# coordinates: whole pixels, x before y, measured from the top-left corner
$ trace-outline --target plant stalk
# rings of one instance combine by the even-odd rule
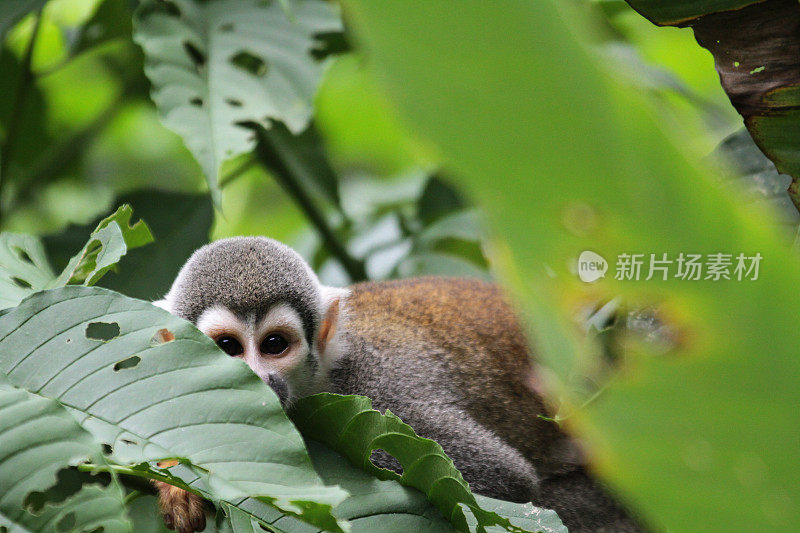
[[[335,233],[324,214],[314,202],[311,196],[300,180],[295,177],[290,167],[286,162],[280,151],[276,149],[268,130],[256,126],[257,143],[255,151],[256,158],[270,171],[278,182],[301,209],[320,235],[325,245],[331,253],[343,266],[353,281],[362,281],[367,279],[365,262],[352,256]]]

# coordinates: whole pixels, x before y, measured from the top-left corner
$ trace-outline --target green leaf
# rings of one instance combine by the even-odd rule
[[[496,513],[483,509],[478,503],[461,475],[439,445],[434,441],[417,436],[411,428],[388,410],[384,414],[372,409],[372,400],[362,396],[344,396],[323,393],[301,399],[292,408],[291,418],[306,438],[322,442],[343,455],[351,462],[382,480],[395,480],[406,486],[417,488],[461,531],[469,531],[462,505],[468,508],[477,520],[479,531],[484,531],[486,527],[497,525],[509,531],[524,531],[510,523],[508,519]],[[403,467],[403,475],[375,466],[370,459],[372,451],[382,449],[397,459]]]
[[[124,258],[110,274],[105,277],[97,284],[132,297],[153,300],[160,299],[169,289],[177,272],[192,252],[207,243],[213,220],[213,207],[208,194],[181,193],[149,189],[138,191],[118,197],[114,203],[130,205],[139,218],[145,220],[155,240],[146,247],[129,250]],[[76,248],[84,244],[86,236],[96,224],[82,226],[72,226],[59,234],[45,237],[45,246],[52,261],[55,266],[65,265]]]
[[[276,2],[263,2],[256,0],[228,0],[155,2],[151,0],[142,5],[136,17],[135,39],[143,48],[146,58],[146,73],[153,85],[152,96],[166,124],[180,134],[203,168],[213,195],[218,203],[218,173],[223,161],[253,148],[253,133],[237,124],[244,122],[266,123],[270,118],[280,120],[295,134],[305,129],[312,114],[312,100],[324,66],[312,56],[316,34],[341,32],[341,21],[329,3],[319,0],[297,0],[289,2],[291,16]]]
[[[47,0],[3,0],[0,4],[0,42],[4,42],[7,31],[11,28],[21,19],[27,14],[32,11],[37,10],[44,6]]]
[[[28,235],[2,232],[0,236],[0,309],[12,307],[18,304],[22,299],[36,291],[44,289],[56,277],[48,262],[44,248],[40,240],[36,237]]]
[[[493,260],[528,319],[550,398],[572,413],[567,427],[581,436],[594,468],[654,530],[724,532],[750,527],[780,531],[793,529],[800,520],[800,464],[797,460],[797,407],[800,403],[800,342],[794,333],[800,308],[794,287],[800,286],[799,261],[763,221],[768,214],[744,206],[715,180],[712,170],[691,159],[682,139],[673,138],[643,94],[624,86],[575,36],[590,33],[596,20],[564,17],[565,3],[555,0],[462,3],[457,11],[447,2],[344,0],[351,25],[406,123],[438,152],[456,180],[482,201],[492,227]],[[574,316],[584,305],[622,295],[630,305],[658,304],[679,336],[669,353],[654,354],[639,343],[626,343],[619,373],[595,375],[591,369],[602,366],[600,346],[580,334]],[[763,257],[758,280],[735,281],[617,281],[611,273],[615,257],[630,252],[661,253],[759,253]],[[582,283],[571,270],[582,250],[596,251],[611,263],[609,275],[593,284]],[[592,399],[574,390],[575,377],[586,381],[596,379],[603,385]]]
[[[100,446],[57,402],[12,386],[0,374],[0,434],[4,435],[0,442],[0,528],[5,527],[12,532],[58,532],[63,525],[71,523],[70,531],[89,531],[101,527],[108,533],[133,531],[124,510],[122,489],[115,477],[107,488],[95,483],[83,485],[78,492],[57,503],[47,498],[48,493],[56,489],[58,473],[83,461],[103,461]],[[30,509],[38,494],[41,501],[35,510]]]
[[[81,251],[71,259],[62,272],[56,277],[48,263],[43,245],[39,238],[27,235],[7,233],[0,233],[0,303],[0,309],[12,307],[18,304],[24,298],[40,290],[78,283],[93,285],[126,254],[128,250],[148,244],[153,238],[147,226],[142,220],[130,225],[132,210],[129,205],[123,205],[113,214],[100,221]]]
[[[75,286],[37,293],[0,318],[0,368],[14,384],[60,402],[99,440],[113,447],[115,459],[130,464],[175,457],[206,474],[210,492],[217,498],[227,500],[253,495],[282,511],[329,530],[341,531],[343,527],[331,513],[331,508],[347,495],[340,488],[324,486],[314,472],[300,436],[285,415],[275,394],[242,362],[224,355],[210,339],[188,323],[146,302],[131,299],[105,289]],[[119,366],[135,356],[139,362]]]
[[[152,242],[153,237],[144,221],[140,220],[134,224],[130,224],[133,209],[128,205],[123,205],[116,212],[102,220],[90,236],[89,240],[81,251],[73,257],[59,276],[49,284],[48,288],[59,287],[68,284],[81,283],[88,286],[93,285],[125,255],[129,249],[136,248]]]

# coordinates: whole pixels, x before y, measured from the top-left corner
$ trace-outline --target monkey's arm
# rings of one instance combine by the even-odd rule
[[[159,507],[163,516],[166,527],[179,533],[193,533],[203,531],[206,525],[206,520],[203,499],[194,494],[177,487],[158,481],[154,481],[159,497]]]
[[[539,481],[534,466],[515,449],[507,444],[491,431],[477,422],[468,414],[455,407],[428,405],[397,405],[388,407],[413,428],[418,435],[435,440],[441,445],[447,455],[453,460],[456,467],[469,482],[472,491],[499,499],[520,502],[536,501]],[[374,461],[378,466],[394,469],[396,462],[390,456],[381,454]],[[375,406],[380,408],[380,402]]]

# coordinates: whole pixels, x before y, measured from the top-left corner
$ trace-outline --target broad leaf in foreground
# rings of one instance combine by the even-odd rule
[[[56,277],[47,259],[45,251],[39,238],[22,234],[0,233],[0,310],[15,306],[24,298],[40,290],[78,283],[93,285],[131,249],[148,244],[153,238],[146,224],[141,220],[132,225],[130,223],[132,212],[130,205],[123,205],[116,212],[102,220],[91,234],[89,240],[78,254],[72,257],[65,269]]]
[[[758,524],[757,529],[788,532],[800,521],[800,464],[797,460],[800,351],[796,330],[800,307],[795,288],[800,286],[798,259],[764,222],[767,213],[745,206],[712,179],[713,171],[692,160],[681,139],[672,138],[643,94],[621,84],[617,74],[575,38],[592,30],[584,17],[566,18],[560,0],[506,0],[489,3],[462,3],[457,11],[446,1],[345,0],[346,13],[403,118],[441,155],[445,165],[475,198],[480,198],[493,228],[493,260],[529,320],[541,363],[549,369],[541,384],[573,414],[564,424],[581,436],[595,468],[654,530],[728,532]],[[598,362],[599,345],[582,335],[574,320],[585,304],[621,295],[632,305],[658,305],[677,334],[674,348],[667,353],[654,353],[641,343],[625,343],[619,370],[592,399],[569,389],[570,379]],[[762,256],[758,279],[683,280],[675,277],[676,265],[672,263],[669,278],[645,280],[645,267],[639,280],[614,280],[615,258],[634,252],[674,259],[681,253]],[[608,276],[591,284],[581,282],[572,269],[582,251],[593,250],[610,262]]]
[[[135,40],[141,45],[146,57],[146,74],[153,84],[152,96],[167,126],[179,133],[203,168],[213,195],[218,199],[218,174],[222,161],[253,149],[252,131],[237,125],[242,122],[266,123],[270,119],[281,120],[294,135],[305,129],[312,114],[312,102],[323,68],[323,64],[312,56],[316,35],[341,32],[341,20],[330,3],[319,0],[294,0],[286,2],[288,10],[277,1],[265,2],[254,0],[176,0],[167,3],[149,0],[141,6],[136,19]]]
[[[383,414],[373,409],[371,399],[361,396],[343,396],[324,393],[301,399],[292,409],[292,418],[305,437],[322,442],[343,455],[353,463],[383,480],[395,480],[404,485],[417,488],[461,531],[469,530],[462,506],[466,507],[475,517],[479,531],[484,531],[486,527],[497,525],[509,531],[525,531],[497,513],[482,508],[451,460],[437,442],[417,436],[411,428],[388,410]],[[403,467],[402,474],[377,467],[370,460],[372,452],[380,449],[395,457]],[[536,510],[542,513],[554,528],[561,524],[553,511]]]
[[[0,370],[17,386],[63,403],[98,440],[112,446],[114,459],[128,464],[172,458],[203,473],[212,496],[227,500],[253,495],[280,510],[328,530],[341,532],[343,525],[329,511],[347,495],[340,488],[324,486],[314,471],[299,434],[284,413],[275,394],[243,362],[224,355],[210,339],[188,323],[144,301],[131,299],[105,289],[72,286],[35,294],[0,318]]]
[[[74,418],[55,401],[12,386],[0,374],[0,492],[0,527],[3,531],[41,533],[60,531],[92,531],[101,526],[106,533],[119,533],[133,531],[124,510],[122,488],[115,477],[107,488],[98,482],[84,484],[77,493],[68,496],[61,502],[56,491],[59,473],[84,461],[102,462],[101,448],[91,435],[78,425]],[[37,494],[42,501],[35,504]]]

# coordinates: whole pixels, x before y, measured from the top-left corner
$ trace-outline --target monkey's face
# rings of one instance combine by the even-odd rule
[[[284,405],[296,399],[313,379],[312,372],[316,365],[310,363],[315,357],[308,344],[300,315],[287,303],[278,303],[263,313],[235,313],[222,305],[218,304],[204,311],[198,319],[196,325],[202,332],[212,338],[221,349],[230,356],[242,359],[266,383],[272,387]]]

